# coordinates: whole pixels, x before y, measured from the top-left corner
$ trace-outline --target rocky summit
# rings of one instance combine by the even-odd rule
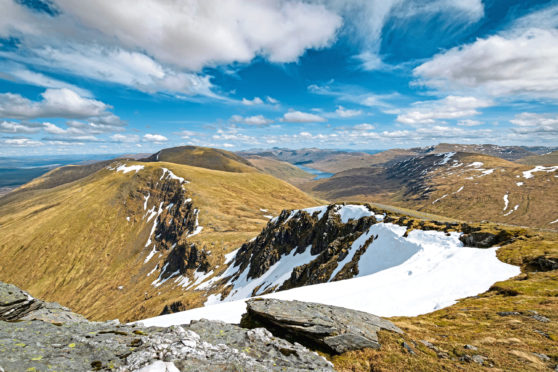
[[[14,286],[0,282],[0,371],[36,371],[51,370],[74,371],[101,370],[134,371],[240,371],[333,371],[332,363],[301,345],[274,336],[264,328],[246,329],[239,326],[216,321],[201,320],[187,325],[173,326],[168,328],[144,327],[140,324],[122,325],[118,321],[100,322],[91,322],[59,305],[38,300]]]
[[[368,313],[334,306],[296,301],[285,301],[274,299],[257,299],[247,300],[247,312],[243,318],[242,325],[259,325],[271,330],[276,334],[284,336],[290,339],[295,339],[311,347],[318,348],[330,353],[339,354],[348,351],[369,348],[379,349],[380,345],[377,332],[383,330],[399,333],[403,333],[399,328],[389,321]]]

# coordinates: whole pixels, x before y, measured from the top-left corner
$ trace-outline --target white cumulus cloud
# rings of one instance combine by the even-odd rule
[[[168,141],[168,138],[162,135],[158,134],[150,134],[148,133],[143,136],[144,141],[150,142],[161,143]]]
[[[284,117],[280,120],[284,122],[297,123],[305,123],[320,122],[324,122],[327,120],[320,116],[315,114],[292,110],[284,114]]]
[[[251,100],[244,98],[241,101],[243,105],[251,106],[256,105],[260,105],[264,103],[262,99],[258,97],[255,97]]]
[[[335,112],[338,117],[343,118],[348,118],[358,116],[362,114],[362,110],[347,109],[342,106],[338,106],[338,107]]]
[[[138,135],[128,134],[115,134],[110,137],[112,141],[120,143],[134,143],[139,142],[140,139]]]
[[[443,99],[439,100],[418,102],[414,104],[412,108],[407,109],[397,116],[397,121],[404,124],[413,125],[432,124],[439,120],[448,119],[455,119],[464,118],[480,114],[478,109],[491,106],[493,103],[489,100],[465,96],[448,96]]]
[[[109,106],[104,103],[97,100],[83,97],[71,90],[66,88],[60,89],[48,89],[41,94],[43,100],[39,101],[32,101],[18,94],[8,93],[4,93],[0,94],[0,117],[19,119],[25,119],[45,117],[84,118],[95,116],[99,116],[108,115]]]
[[[29,123],[9,121],[2,121],[0,124],[0,132],[6,133],[19,134],[28,134],[37,133],[41,128],[41,124],[37,123]]]
[[[474,90],[496,97],[520,96],[558,99],[558,29],[558,5],[519,19],[511,28],[498,34],[477,40],[470,44],[453,48],[439,54],[414,69],[414,73],[418,83],[444,91],[469,91]]]
[[[234,115],[230,118],[232,122],[250,125],[259,126],[265,126],[270,124],[273,123],[273,120],[267,118],[262,115],[257,115],[245,117],[238,115]]]

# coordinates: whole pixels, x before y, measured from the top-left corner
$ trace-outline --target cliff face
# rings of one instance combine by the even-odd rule
[[[203,227],[199,226],[198,217],[199,211],[194,205],[188,187],[189,182],[175,175],[166,168],[162,168],[162,174],[159,178],[155,177],[147,181],[146,185],[138,190],[134,197],[143,199],[142,219],[147,220],[147,225],[151,224],[151,229],[145,247],[150,250],[143,263],[147,263],[155,257],[159,260],[155,270],[159,273],[158,283],[177,275],[186,275],[188,270],[197,270],[201,272],[208,272],[209,264],[206,252],[198,248],[196,244],[189,242],[190,238],[202,231]]]
[[[367,229],[373,224],[377,222],[373,214],[344,223],[336,211],[341,207],[336,205],[314,210],[283,211],[280,216],[271,222],[256,239],[243,245],[237,256],[237,262],[240,262],[240,271],[244,270],[250,262],[248,278],[258,278],[279,260],[282,256],[303,254],[310,246],[309,253],[314,256],[312,262],[296,267],[289,279],[278,288],[269,288],[264,293],[274,290],[290,288],[327,281],[337,262],[346,256],[348,247]],[[335,280],[348,277],[344,271]]]

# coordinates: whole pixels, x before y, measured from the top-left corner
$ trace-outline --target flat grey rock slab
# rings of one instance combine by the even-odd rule
[[[53,302],[47,302],[34,298],[28,293],[11,284],[0,282],[0,320],[5,321],[28,320],[32,320],[36,319],[51,322],[63,322],[86,321],[84,317],[78,314],[74,313],[69,309]]]
[[[48,370],[73,371],[105,370],[150,372],[157,371],[197,371],[201,372],[226,371],[334,371],[333,366],[326,359],[298,344],[294,344],[273,336],[268,330],[261,328],[248,330],[226,323],[202,320],[189,326],[174,326],[167,328],[145,328],[139,325],[124,325],[108,322],[77,322],[57,324],[37,320],[29,321],[7,322],[0,321],[0,370],[18,372],[34,368],[38,371]]]
[[[246,326],[255,325],[266,327],[275,334],[284,336],[288,339],[297,341],[313,348],[319,348],[332,353],[339,353],[366,348],[380,348],[377,332],[381,330],[403,333],[399,328],[389,321],[368,313],[334,306],[296,301],[286,301],[274,299],[252,299],[247,301],[247,312],[244,316],[242,324]]]

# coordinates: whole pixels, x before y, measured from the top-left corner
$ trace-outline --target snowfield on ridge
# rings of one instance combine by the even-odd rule
[[[341,260],[327,283],[316,284],[265,294],[261,297],[306,301],[338,306],[364,311],[380,316],[413,316],[431,312],[454,304],[458,299],[479,294],[489,289],[495,282],[505,280],[520,273],[520,268],[500,261],[496,255],[497,247],[485,249],[464,247],[457,232],[445,233],[441,231],[412,230],[405,237],[406,226],[383,222],[383,217],[359,205],[336,206],[332,211],[341,217],[343,223],[369,216],[376,216],[377,222],[365,230],[350,246],[345,257]],[[169,326],[203,318],[238,323],[245,310],[245,300],[253,294],[261,293],[267,288],[278,288],[288,279],[295,268],[310,262],[316,257],[311,254],[312,246],[308,246],[300,253],[293,250],[285,254],[262,275],[256,278],[248,278],[249,266],[239,273],[240,266],[235,266],[231,254],[229,268],[220,275],[220,279],[232,278],[227,283],[233,287],[227,297],[221,299],[219,294],[209,296],[204,307],[189,310],[182,312],[146,319],[141,322],[148,326]],[[331,281],[340,270],[353,259],[358,251],[358,275],[350,279]],[[327,211],[327,205],[304,210],[315,218],[321,219]],[[292,211],[284,223],[294,217],[298,211]],[[361,250],[367,241],[369,245]]]

